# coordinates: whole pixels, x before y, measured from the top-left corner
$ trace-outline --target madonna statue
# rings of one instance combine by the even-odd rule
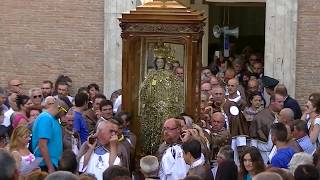
[[[162,127],[163,123],[167,118],[171,117],[175,117],[179,115],[184,110],[183,93],[183,87],[181,83],[172,72],[165,69],[165,65],[166,59],[164,56],[156,56],[155,60],[154,62],[155,66],[154,70],[150,71],[141,85],[140,90],[139,96],[140,100],[140,108],[141,132],[142,137],[141,139],[142,149],[144,154],[155,154],[161,142]]]

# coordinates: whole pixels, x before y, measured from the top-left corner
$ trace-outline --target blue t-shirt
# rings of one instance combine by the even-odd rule
[[[85,142],[87,139],[89,135],[89,132],[87,124],[85,119],[80,112],[75,111],[74,114],[74,122],[73,126],[76,132],[78,132],[80,136],[81,144]]]
[[[291,147],[285,147],[287,148],[282,148],[278,149],[276,153],[273,157],[271,161],[271,166],[274,167],[283,168],[288,169],[288,165],[291,159],[295,152]]]
[[[50,158],[52,163],[55,167],[58,167],[58,161],[63,151],[62,133],[62,129],[57,119],[49,113],[45,111],[38,116],[34,122],[34,124],[32,130],[32,148],[35,156],[38,157],[42,157],[38,144],[39,143],[39,139],[47,139],[47,145],[49,153]],[[39,166],[46,166],[46,165],[43,159]]]

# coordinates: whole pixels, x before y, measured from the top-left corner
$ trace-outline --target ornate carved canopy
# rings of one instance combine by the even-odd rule
[[[200,84],[201,59],[202,49],[201,51],[204,22],[205,18],[203,13],[189,9],[175,1],[156,1],[149,2],[127,13],[123,13],[121,18],[119,19],[122,30],[123,47],[122,56],[122,87],[123,91],[122,104],[122,110],[132,113],[133,117],[131,125],[132,131],[139,136],[140,132],[140,115],[143,110],[140,105],[139,89],[150,69],[150,65],[153,65],[154,60],[154,56],[153,52],[155,45],[159,42],[163,43],[173,48],[180,52],[179,61],[184,70],[184,112],[190,115],[197,121],[200,111],[200,92],[199,88]]]
[[[182,5],[175,1],[168,1],[164,2],[158,1],[153,1],[137,7],[136,10],[131,10],[130,13],[123,13],[122,16],[120,26],[123,32],[134,32],[151,33],[155,32],[160,33],[203,33],[204,20],[205,20],[204,13],[192,10]]]

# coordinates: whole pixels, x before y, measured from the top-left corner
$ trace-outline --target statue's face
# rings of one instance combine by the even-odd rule
[[[173,69],[173,65],[170,63],[166,63],[165,65],[165,69],[168,70],[172,70]]]
[[[156,61],[156,65],[158,69],[164,69],[165,63],[164,64],[164,59],[162,58],[158,58]]]

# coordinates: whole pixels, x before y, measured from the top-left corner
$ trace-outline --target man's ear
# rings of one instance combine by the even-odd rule
[[[185,155],[189,160],[191,156],[190,152],[186,152]]]

